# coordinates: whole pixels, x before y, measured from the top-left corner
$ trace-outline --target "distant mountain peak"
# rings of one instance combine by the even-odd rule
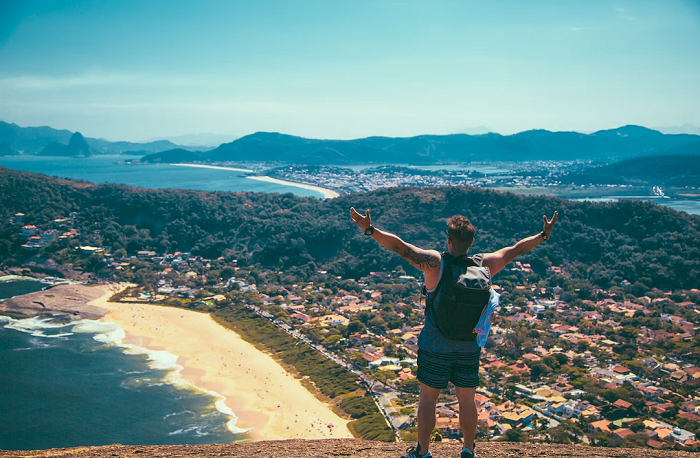
[[[75,132],[70,138],[68,146],[74,154],[72,155],[81,156],[88,156],[92,154],[92,150],[88,144],[86,140],[80,132]]]
[[[661,132],[641,126],[635,125],[626,125],[613,129],[601,130],[593,133],[594,136],[615,135],[621,136],[626,135],[632,135],[659,136],[664,136]]]
[[[477,135],[484,135],[488,134],[497,133],[496,131],[486,126],[480,125],[480,126],[464,128],[457,131],[455,134],[465,134],[474,136]]]

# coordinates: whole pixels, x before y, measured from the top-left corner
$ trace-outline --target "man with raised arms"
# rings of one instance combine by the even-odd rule
[[[531,250],[548,238],[558,217],[557,211],[550,220],[543,216],[544,227],[542,232],[521,240],[514,245],[489,253],[466,256],[474,241],[475,229],[467,217],[456,215],[449,219],[447,233],[447,252],[442,254],[435,250],[426,250],[403,241],[400,237],[372,226],[369,209],[362,215],[351,207],[351,219],[369,236],[388,249],[398,254],[424,273],[425,279],[424,283],[427,294],[425,324],[418,338],[418,368],[417,377],[420,383],[420,399],[417,413],[418,433],[418,444],[407,451],[403,458],[421,458],[433,456],[429,451],[430,436],[436,424],[435,410],[438,397],[449,381],[455,385],[459,406],[459,418],[464,440],[461,458],[474,458],[474,442],[477,424],[477,411],[474,399],[475,391],[479,383],[479,361],[481,350],[474,337],[468,340],[453,340],[444,336],[436,319],[435,307],[427,306],[434,303],[446,264],[451,259],[466,259],[469,265],[479,268],[488,279],[488,286],[490,290],[490,277],[496,274],[515,258]],[[453,271],[451,264],[446,267]]]

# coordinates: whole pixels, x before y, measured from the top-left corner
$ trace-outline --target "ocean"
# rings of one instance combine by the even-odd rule
[[[266,182],[245,178],[242,172],[218,169],[176,166],[167,164],[117,164],[116,162],[135,158],[132,156],[110,155],[83,158],[28,156],[0,156],[0,166],[15,170],[38,173],[67,178],[89,181],[97,184],[116,183],[153,189],[175,188],[208,191],[243,191],[273,193],[293,193],[299,196],[323,198],[323,193],[298,187]]]
[[[85,320],[69,323],[58,323],[45,318],[16,319],[0,316],[0,431],[0,449],[17,450],[115,444],[151,445],[229,443],[247,439],[246,432],[235,427],[235,415],[227,409],[220,395],[197,390],[178,376],[180,367],[175,362],[177,357],[166,352],[151,351],[128,345],[118,345],[124,333],[116,324]],[[41,289],[39,281],[0,282],[0,299]]]

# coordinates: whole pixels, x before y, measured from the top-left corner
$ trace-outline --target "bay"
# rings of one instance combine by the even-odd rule
[[[10,169],[67,178],[89,181],[96,184],[115,183],[154,189],[186,189],[206,191],[228,191],[239,192],[243,191],[273,193],[292,193],[299,196],[323,198],[323,193],[299,187],[254,180],[246,178],[242,172],[221,169],[177,166],[166,164],[121,164],[115,163],[131,157],[116,155],[103,155],[82,158],[34,156],[8,156],[0,157],[0,165]]]

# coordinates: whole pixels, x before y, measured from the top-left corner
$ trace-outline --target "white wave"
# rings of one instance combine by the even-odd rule
[[[93,320],[81,320],[75,322],[72,331],[78,333],[84,333],[95,334],[94,340],[107,344],[121,345],[122,340],[126,337],[124,330],[117,324],[109,322],[104,322]]]
[[[238,418],[230,408],[225,404],[226,398],[219,393],[199,387],[182,378],[181,371],[185,368],[177,362],[178,356],[166,351],[158,350],[150,350],[136,345],[122,343],[126,336],[123,329],[115,323],[92,320],[82,320],[77,322],[73,328],[73,332],[96,333],[94,339],[104,343],[117,345],[122,348],[125,354],[134,355],[145,355],[149,361],[148,366],[152,369],[166,371],[162,381],[180,389],[201,392],[214,398],[214,405],[217,410],[230,418],[226,425],[228,430],[237,435],[251,430],[235,427]],[[151,379],[145,378],[134,382],[149,384],[150,386],[161,385]]]
[[[71,325],[71,323],[61,323],[53,321],[51,318],[31,317],[32,318],[20,319],[16,319],[2,320],[10,322],[3,328],[24,332],[36,337],[61,337],[66,335],[70,335],[70,333],[55,334],[46,334],[43,330],[64,328]]]
[[[0,323],[7,322],[13,321],[12,320],[12,318],[8,317],[10,316],[0,315]]]
[[[37,316],[35,317],[20,319],[14,319],[10,318],[11,324],[7,327],[11,326],[14,328],[20,328],[28,330],[47,329],[63,328],[71,325],[73,323],[63,323],[55,321],[51,318]]]
[[[191,425],[185,428],[180,429],[169,433],[170,436],[175,435],[186,434],[194,431],[195,436],[202,437],[210,434],[204,431],[205,425],[199,425]]]
[[[18,275],[9,275],[5,276],[0,276],[0,283],[19,281],[34,281],[39,282],[45,284],[53,285],[64,284],[85,284],[84,281],[71,280],[57,277],[44,277],[40,278]]]
[[[122,381],[120,384],[121,387],[127,389],[137,388],[144,387],[151,387],[164,386],[166,383],[162,379],[158,379],[147,377],[142,378],[132,378]]]
[[[74,333],[70,332],[67,333],[53,334],[46,335],[45,333],[44,337],[51,338],[67,337],[68,336],[74,335]]]
[[[225,404],[226,398],[219,393],[195,386],[195,388],[215,398],[215,402],[214,403],[216,410],[230,418],[226,425],[227,429],[234,434],[240,434],[248,432],[252,429],[250,428],[242,428],[235,426],[238,418],[232,410]]]
[[[5,276],[0,276],[0,282],[6,282],[19,281],[26,280],[33,281],[37,281],[39,280],[33,277],[32,277],[17,275],[9,275]]]
[[[195,416],[195,413],[189,410],[184,410],[184,411],[168,414],[162,418],[165,420],[171,417],[182,415],[188,415]]]

